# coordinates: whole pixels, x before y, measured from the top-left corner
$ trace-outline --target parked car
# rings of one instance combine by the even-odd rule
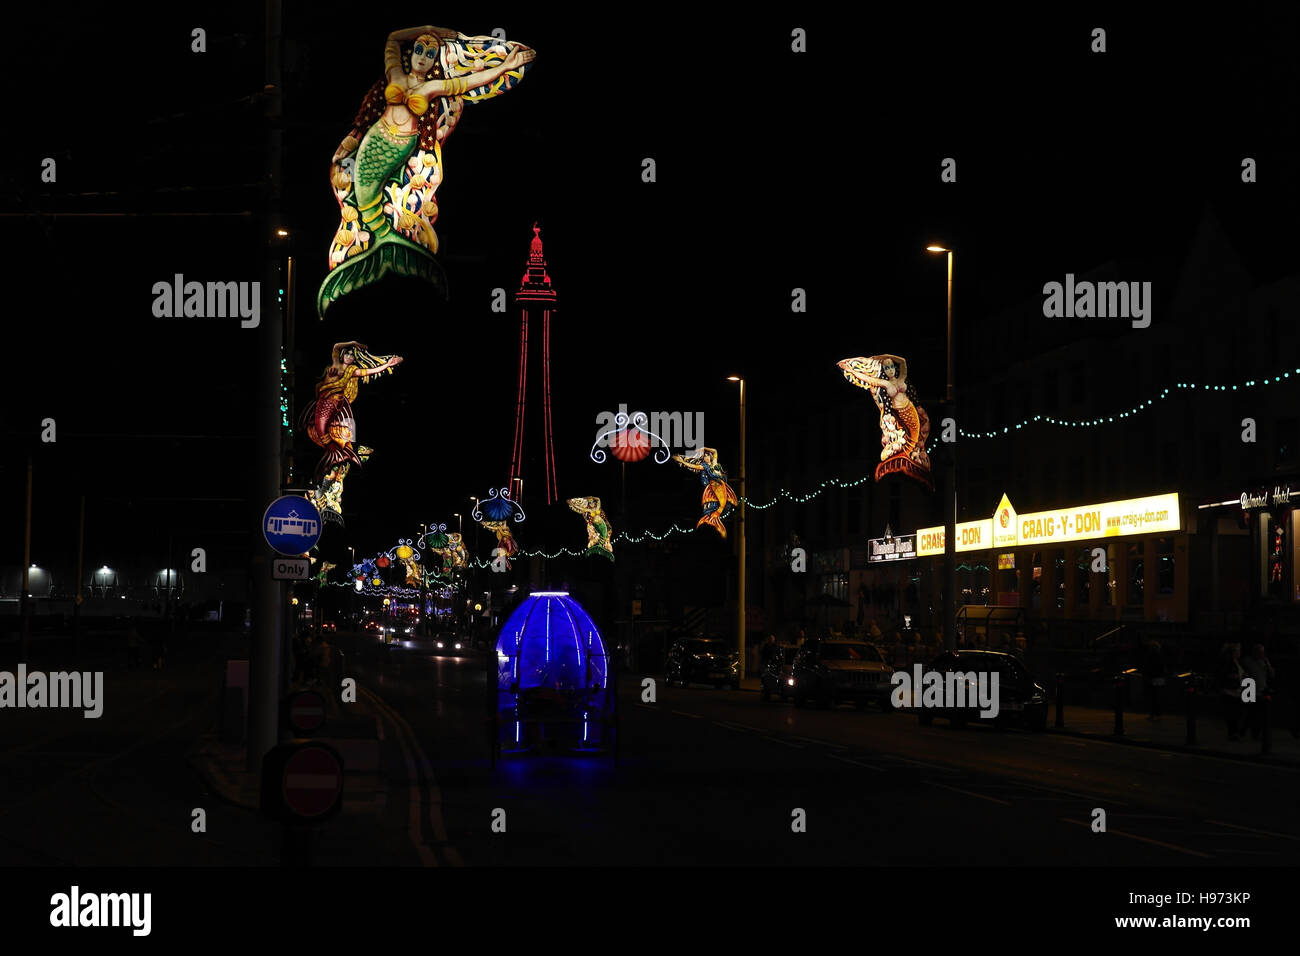
[[[666,673],[666,680],[670,686],[675,683],[683,687],[693,682],[710,683],[719,688],[726,686],[738,690],[740,685],[739,656],[735,648],[721,639],[683,638],[674,643],[669,652]]]
[[[794,659],[798,651],[798,646],[793,644],[776,644],[770,658],[760,673],[762,701],[769,701],[775,693],[783,702],[791,697],[793,684],[792,672]]]
[[[333,632],[337,632],[337,627],[335,621],[324,621],[321,625],[322,631]]]
[[[367,621],[363,626],[363,633],[372,634],[382,637],[383,631],[379,623],[375,621]]]
[[[796,706],[803,706],[810,701],[816,701],[823,706],[834,706],[845,700],[850,700],[861,709],[873,700],[884,709],[892,710],[889,697],[892,687],[890,680],[893,670],[873,644],[858,641],[830,640],[806,643],[795,657],[791,675],[794,682],[790,689]]]
[[[995,718],[981,718],[978,702],[963,708],[915,707],[921,725],[929,725],[935,716],[947,718],[953,726],[962,727],[967,721],[989,723],[1001,728],[1015,723],[1036,731],[1045,730],[1048,708],[1046,692],[1042,686],[1034,682],[1025,666],[1012,654],[997,651],[963,649],[942,652],[926,670],[943,673],[980,674],[998,673],[998,712]],[[966,701],[971,701],[976,691],[976,682],[966,677]]]

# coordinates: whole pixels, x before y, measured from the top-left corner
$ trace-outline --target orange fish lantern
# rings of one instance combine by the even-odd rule
[[[387,555],[382,555],[377,558],[376,563],[379,568],[388,568],[391,562]]]

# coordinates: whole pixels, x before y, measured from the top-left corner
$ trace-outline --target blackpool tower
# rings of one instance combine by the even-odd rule
[[[539,477],[535,466],[540,464],[545,475],[547,506],[558,499],[553,442],[550,375],[550,322],[557,305],[557,296],[547,272],[539,226],[534,223],[527,268],[514,301],[520,309],[520,336],[516,416],[509,486],[517,502],[522,500],[522,479]],[[530,365],[535,393],[540,392],[540,409],[534,406],[532,419],[528,415]],[[528,421],[536,422],[540,416],[540,429],[534,424],[530,430],[525,429]]]

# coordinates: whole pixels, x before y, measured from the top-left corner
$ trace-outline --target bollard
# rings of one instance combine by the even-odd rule
[[[1123,674],[1118,674],[1115,679],[1115,714],[1113,736],[1125,736],[1123,721],[1124,698],[1126,690],[1127,676]]]
[[[1271,736],[1270,713],[1271,691],[1265,690],[1262,694],[1258,705],[1260,709],[1259,716],[1261,727],[1261,753],[1268,755],[1271,750]]]
[[[1188,675],[1185,688],[1186,692],[1186,744],[1193,745],[1197,744],[1196,723],[1196,675]]]
[[[1064,705],[1064,696],[1065,674],[1058,671],[1056,675],[1056,706],[1055,729],[1063,729],[1065,725],[1063,709]]]

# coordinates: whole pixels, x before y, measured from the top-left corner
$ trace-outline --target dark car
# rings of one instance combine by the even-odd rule
[[[711,684],[719,688],[725,686],[735,689],[740,687],[739,658],[736,649],[721,639],[686,638],[675,642],[670,649],[666,671],[666,679],[669,685],[676,683],[683,687],[693,682]]]
[[[793,663],[799,647],[793,644],[774,644],[771,655],[760,673],[762,701],[769,701],[774,694],[786,701],[791,695],[793,683],[792,676]]]
[[[978,703],[961,708],[915,706],[920,723],[928,726],[936,716],[947,718],[953,726],[963,726],[967,721],[989,723],[999,728],[1014,724],[1038,731],[1045,730],[1048,706],[1044,688],[1035,682],[1022,662],[1011,654],[997,651],[965,649],[942,652],[926,670],[946,674],[998,674],[998,712],[996,717],[988,718],[981,717]],[[966,687],[966,698],[969,703],[978,683],[967,676],[962,679]]]
[[[439,653],[445,655],[459,655],[471,652],[468,639],[454,632],[444,631],[437,634],[434,640],[434,649]]]
[[[875,701],[884,709],[891,709],[889,695],[892,688],[890,681],[893,670],[885,661],[878,649],[870,643],[854,641],[818,641],[805,644],[796,655],[791,676],[794,682],[791,689],[796,707],[813,700],[824,706],[834,706],[849,699],[863,709],[869,701]]]

